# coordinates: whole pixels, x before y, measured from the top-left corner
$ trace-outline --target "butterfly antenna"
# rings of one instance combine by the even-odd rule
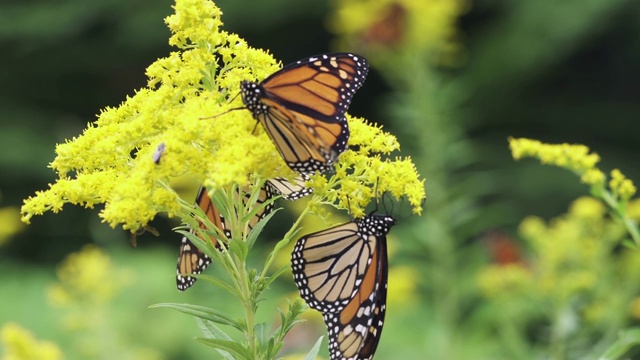
[[[208,117],[201,117],[198,119],[203,120],[216,118],[218,117],[226,114],[233,111],[246,109],[246,107],[242,106],[243,107],[238,107],[230,109],[219,114]],[[240,92],[238,92],[234,97],[229,100],[229,103],[232,103],[240,94]]]

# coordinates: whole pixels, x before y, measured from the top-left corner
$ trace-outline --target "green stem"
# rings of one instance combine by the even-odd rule
[[[253,359],[257,359],[257,354],[255,334],[254,332],[255,310],[254,297],[252,293],[245,262],[234,257],[241,262],[238,267],[238,279],[240,287],[240,292],[242,296],[241,300],[244,307],[247,330],[246,337],[248,346]]]
[[[629,233],[633,239],[636,244],[640,246],[640,233],[637,225],[635,221],[627,216],[626,211],[621,207],[619,203],[612,194],[612,193],[603,187],[603,188],[598,190],[601,198],[622,220]]]
[[[313,200],[311,200],[290,229],[283,237],[283,240],[287,240],[283,243],[279,242],[276,247],[269,255],[266,262],[261,274],[260,273],[260,278],[262,279],[266,278],[266,274],[276,256],[282,248],[290,242],[292,237],[295,232],[299,228],[302,221],[305,217],[310,211]]]

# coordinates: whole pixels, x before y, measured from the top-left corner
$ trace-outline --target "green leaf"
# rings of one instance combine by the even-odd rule
[[[271,264],[273,258],[277,255],[279,251],[286,247],[288,244],[295,236],[301,229],[297,229],[291,233],[289,237],[286,237],[278,242],[275,246],[273,251],[267,256],[267,261],[266,259],[265,264]]]
[[[242,332],[246,332],[246,326],[217,310],[203,306],[187,304],[165,303],[151,305],[150,308],[171,308],[179,311],[205,320],[209,320],[216,323],[224,325],[229,325],[237,329]]]
[[[241,294],[233,285],[226,281],[214,276],[207,275],[201,274],[191,275],[192,276],[210,283],[223,289],[229,292],[235,296],[241,299]]]
[[[631,250],[637,251],[638,249],[638,244],[636,244],[633,240],[629,239],[625,239],[622,241],[622,245],[627,248]]]
[[[269,324],[265,322],[261,323],[255,324],[254,328],[254,332],[257,338],[260,351],[259,352],[263,354],[266,353],[268,341],[270,337],[268,333],[269,331]]]
[[[256,224],[253,228],[249,233],[246,242],[251,249],[256,240],[263,229],[270,220],[280,208],[273,211],[267,215],[262,219],[256,223]],[[254,217],[256,212],[252,211],[251,213]]]
[[[618,338],[605,352],[598,360],[611,360],[620,359],[632,348],[640,343],[640,328],[633,328],[621,331]]]
[[[234,359],[244,359],[248,360],[251,359],[249,350],[240,344],[236,342],[228,340],[205,338],[196,338],[196,340],[200,342],[210,346],[227,352],[233,355]]]
[[[237,256],[243,261],[246,259],[249,250],[248,246],[244,241],[236,239],[232,239],[229,244],[230,251]]]
[[[321,342],[322,344],[323,337],[321,336],[311,350],[307,354],[304,358],[304,360],[315,360],[320,348]]]
[[[214,338],[214,339],[231,340],[231,338],[214,324],[212,321],[204,320],[199,318],[195,318],[196,322],[203,334],[207,337]],[[216,349],[216,351],[221,354],[222,357],[227,360],[234,360],[234,357],[228,352],[221,349]]]
[[[212,201],[222,216],[226,219],[232,220],[232,215],[235,215],[235,209],[233,209],[233,204],[230,199],[226,191],[222,190],[219,190],[214,192],[213,196],[211,197]],[[233,194],[235,189],[231,189],[229,194]]]
[[[285,272],[290,269],[290,265],[286,265],[279,269],[266,279],[265,283],[264,284],[265,287],[269,286],[274,280]]]
[[[280,315],[281,324],[274,332],[274,336],[280,343],[295,324],[305,321],[297,318],[302,314],[306,307],[300,299],[296,299],[293,303],[289,303],[289,308],[287,313],[285,313],[279,308],[277,309]]]
[[[280,351],[282,349],[283,343],[282,341],[278,341],[278,345],[275,345],[275,340],[274,338],[270,338],[268,343],[267,348],[266,354],[268,359],[275,359],[277,355]]]

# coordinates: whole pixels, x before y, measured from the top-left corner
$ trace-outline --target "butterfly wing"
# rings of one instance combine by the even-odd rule
[[[290,181],[285,178],[279,177],[267,181],[267,184],[273,193],[282,195],[284,199],[292,201],[310,195],[314,190],[305,186],[305,182],[309,180],[309,176],[305,174],[300,174],[291,181]]]
[[[188,275],[195,274],[199,274],[210,265],[213,260],[197,247],[185,236],[183,236],[180,245],[177,266],[177,286],[178,290],[183,291],[190,287],[198,279]],[[224,231],[226,230],[226,225],[225,220],[213,203],[207,192],[205,187],[201,186],[196,197],[195,204],[201,208],[211,222],[215,224],[218,228]],[[215,237],[209,236],[208,240],[212,242],[217,249],[223,248]],[[200,229],[206,229],[206,225],[199,221],[198,222]],[[190,228],[190,233],[195,235],[196,231]]]
[[[304,59],[286,66],[259,84],[244,81],[241,85],[243,101],[256,120],[262,123],[286,162],[293,169],[299,172],[310,172],[327,169],[346,148],[349,135],[348,125],[344,115],[356,90],[362,86],[368,71],[368,65],[365,59],[354,54],[337,53],[319,55]]]
[[[316,142],[310,144],[315,137],[310,136],[307,130],[299,126],[296,122],[291,120],[295,118],[293,114],[281,105],[269,99],[263,99],[261,100],[265,105],[264,111],[253,116],[261,123],[272,140],[276,145],[278,151],[288,166],[295,171],[302,173],[308,173],[327,170],[328,166],[337,160],[338,153],[330,150],[328,152]],[[332,131],[333,136],[338,136],[343,130],[348,132],[348,128],[344,128],[338,124],[333,124],[330,129],[324,129],[327,131]]]
[[[275,206],[272,202],[266,205],[264,204],[275,195],[273,191],[267,182],[261,187],[258,197],[253,205],[252,205],[254,209],[259,208],[255,215],[252,216],[248,224],[249,232],[254,228],[256,224],[266,216],[273,211]],[[244,195],[243,201],[243,205],[247,206],[246,205],[250,200],[251,196],[251,192],[249,188],[244,189],[240,190]],[[228,238],[231,238],[231,234],[229,234]]]
[[[177,290],[184,291],[194,284],[197,279],[188,275],[199,274],[207,268],[213,260],[203,252],[196,246],[184,235],[180,245],[177,266]],[[200,207],[210,220],[218,229],[222,230],[227,238],[231,240],[231,233],[225,219],[220,213],[213,203],[207,192],[206,188],[201,186],[195,201],[196,205]],[[258,197],[253,207],[261,207],[249,221],[248,228],[250,232],[256,224],[269,213],[273,210],[274,205],[272,203],[265,206],[264,203],[273,196],[273,192],[266,184],[261,189]],[[249,188],[240,190],[243,202],[245,206],[251,197]],[[219,251],[225,250],[215,237],[209,235],[209,239]],[[201,222],[197,222],[201,229],[206,229],[206,225]],[[195,229],[190,229],[190,233],[196,235]]]
[[[264,80],[261,84],[268,96],[296,114],[304,115],[319,121],[330,123],[342,123],[355,91],[361,87],[368,73],[368,63],[364,58],[357,55],[346,53],[335,53],[333,54],[323,54],[307,58],[288,65]],[[312,121],[302,121],[308,125],[313,125]]]
[[[361,219],[306,236],[298,240],[292,256],[292,264],[294,279],[302,297],[310,307],[322,312],[329,334],[329,347],[332,360],[353,359],[371,359],[378,345],[384,320],[386,301],[388,269],[386,235],[395,221],[389,216],[370,215]]]
[[[345,224],[305,236],[298,240],[292,255],[292,267],[295,281],[301,295],[310,307],[322,312],[335,311],[342,308],[352,299],[370,264],[375,245],[363,239],[358,232],[358,226],[354,221]]]
[[[329,334],[329,347],[332,360],[353,359],[372,359],[381,335],[384,318],[386,302],[387,267],[386,256],[386,241],[381,239],[372,258],[376,265],[368,268],[367,273],[355,296],[340,312],[322,314],[324,318]]]

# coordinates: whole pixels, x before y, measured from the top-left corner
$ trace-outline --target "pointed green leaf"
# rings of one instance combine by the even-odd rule
[[[248,246],[244,241],[236,239],[232,239],[229,244],[230,251],[244,261],[246,258],[249,250]]]
[[[219,324],[232,326],[242,332],[246,332],[246,327],[242,323],[235,320],[217,310],[203,306],[187,304],[165,303],[151,305],[150,308],[158,308],[162,307],[167,308],[171,308],[179,311],[202,319],[211,321]]]
[[[261,354],[267,354],[268,348],[268,340],[270,339],[269,330],[270,327],[268,323],[265,322],[254,325],[254,332],[258,341],[258,352]]]
[[[196,275],[190,275],[193,277],[203,280],[223,289],[237,297],[242,298],[239,292],[233,285],[228,282],[217,277],[201,274]]]
[[[214,324],[212,321],[204,320],[199,318],[195,318],[196,322],[204,335],[209,338],[219,339],[226,340],[231,340],[231,338]],[[228,352],[221,349],[216,348],[215,350],[226,360],[234,360],[234,357]]]
[[[277,212],[281,209],[279,207],[265,216],[259,221],[258,221],[248,235],[246,241],[249,247],[252,248],[255,242],[265,226],[275,214]],[[255,216],[255,211],[250,212]]]
[[[202,343],[210,346],[227,352],[233,355],[234,359],[239,360],[248,360],[251,358],[250,353],[245,347],[238,343],[234,341],[224,340],[220,339],[202,338],[196,338],[196,340]]]
[[[290,265],[285,265],[279,269],[266,279],[264,286],[266,287],[270,285],[274,280],[285,272],[290,269]]]
[[[611,360],[622,359],[629,350],[640,343],[640,328],[631,328],[620,332],[618,338],[605,352],[598,360]]]
[[[311,350],[307,354],[304,358],[304,360],[315,360],[320,348],[321,342],[322,344],[323,337],[321,336]]]

